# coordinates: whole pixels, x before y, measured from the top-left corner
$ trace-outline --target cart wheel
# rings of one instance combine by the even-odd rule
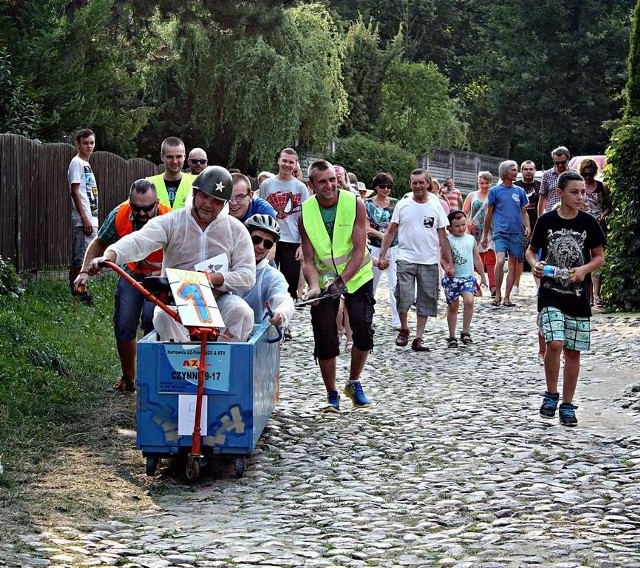
[[[154,476],[159,462],[159,458],[155,456],[148,456],[146,459],[146,476]]]
[[[199,478],[200,474],[200,462],[198,458],[193,458],[189,457],[187,462],[185,470],[185,476],[188,481],[195,481]]]
[[[244,458],[237,458],[234,465],[236,478],[240,478],[244,477],[245,466],[245,462]]]

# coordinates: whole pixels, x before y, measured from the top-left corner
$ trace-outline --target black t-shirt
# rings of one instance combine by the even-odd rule
[[[532,183],[526,183],[522,180],[518,181],[514,182],[514,185],[518,185],[524,189],[528,199],[527,209],[532,208],[537,208],[541,183],[535,179]]]
[[[164,179],[165,184],[169,198],[170,204],[173,207],[177,192],[179,186],[181,182],[181,178],[176,180],[168,180]]]
[[[542,258],[547,264],[568,269],[579,267],[591,261],[591,250],[606,243],[606,238],[596,219],[587,213],[579,211],[577,216],[571,219],[563,219],[556,210],[544,214],[539,218],[535,226],[530,245],[537,249],[542,249]],[[584,281],[580,283],[562,281],[546,277],[542,278],[538,294],[538,310],[547,307],[554,307],[573,317],[587,317],[591,316],[590,299],[591,276],[587,275]]]
[[[533,228],[537,219],[537,208],[541,183],[534,179],[532,183],[526,183],[522,180],[520,180],[513,183],[523,188],[526,194],[528,201],[526,208],[529,217],[531,230],[533,230]]]

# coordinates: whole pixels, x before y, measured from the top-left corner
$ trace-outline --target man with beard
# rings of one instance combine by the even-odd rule
[[[131,185],[129,199],[116,207],[107,217],[86,252],[80,272],[73,282],[74,291],[79,294],[86,290],[91,263],[94,259],[102,256],[107,248],[121,238],[144,227],[149,220],[169,212],[171,208],[159,202],[155,186],[148,179],[139,179]],[[122,373],[120,381],[114,386],[115,390],[122,392],[131,392],[135,390],[134,386],[136,366],[136,340],[137,328],[140,323],[145,334],[153,330],[152,320],[154,305],[147,300],[121,277],[117,285],[114,310],[114,332]],[[161,250],[155,250],[139,261],[125,264],[124,270],[136,280],[141,282],[146,276],[158,276],[161,270],[163,255]]]

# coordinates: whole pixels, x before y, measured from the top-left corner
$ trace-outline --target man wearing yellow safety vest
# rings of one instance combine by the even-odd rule
[[[169,137],[162,142],[161,149],[161,158],[165,168],[164,173],[146,178],[153,183],[156,188],[159,201],[163,204],[169,206],[174,210],[183,208],[187,197],[190,193],[192,183],[196,176],[182,171],[185,159],[185,146],[182,140],[176,137]]]
[[[309,183],[314,195],[302,203],[302,212],[299,224],[304,261],[303,270],[309,289],[305,299],[320,298],[311,308],[311,315],[315,346],[314,355],[318,362],[327,393],[328,404],[323,408],[323,412],[340,412],[340,397],[336,388],[336,358],[339,353],[339,341],[336,320],[341,295],[343,295],[353,333],[353,344],[349,379],[342,392],[350,398],[356,408],[367,408],[371,404],[360,383],[360,375],[369,353],[373,347],[373,334],[372,325],[374,309],[372,260],[366,246],[366,234],[367,220],[364,203],[354,194],[338,189],[336,174],[332,165],[323,159],[311,165],[308,173]]]
[[[96,236],[87,249],[81,269],[73,284],[75,292],[83,292],[86,288],[89,277],[90,264],[93,259],[102,256],[107,247],[124,236],[140,229],[152,218],[170,212],[170,207],[159,202],[154,185],[148,179],[139,179],[132,184],[129,199],[112,210],[100,228]],[[144,296],[120,278],[116,289],[114,313],[114,332],[123,375],[114,388],[121,392],[133,392],[136,366],[136,340],[137,328],[139,323],[146,334],[153,330],[153,316],[154,304],[145,300]],[[163,259],[162,249],[153,252],[140,261],[127,263],[123,269],[140,282],[146,277],[160,275]]]

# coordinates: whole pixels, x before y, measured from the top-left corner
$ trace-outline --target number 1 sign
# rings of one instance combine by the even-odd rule
[[[222,318],[205,273],[167,268],[166,273],[182,324],[187,327],[222,328],[226,327]]]

